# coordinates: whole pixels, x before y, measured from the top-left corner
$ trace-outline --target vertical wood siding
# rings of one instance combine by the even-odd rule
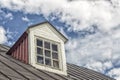
[[[17,59],[27,64],[28,64],[28,35],[25,31],[23,34],[13,46],[8,52],[7,54],[12,56],[16,59]]]

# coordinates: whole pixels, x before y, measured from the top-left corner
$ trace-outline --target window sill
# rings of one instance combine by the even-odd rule
[[[50,66],[38,63],[35,63],[38,65],[43,67],[47,67],[48,68],[57,70],[62,71],[60,68],[57,68]]]

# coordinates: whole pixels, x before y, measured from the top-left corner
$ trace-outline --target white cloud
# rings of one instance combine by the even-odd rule
[[[57,29],[67,38],[68,38],[67,34],[65,33],[64,28],[63,28],[60,26],[56,26]]]
[[[15,11],[20,10],[26,13],[37,14],[43,13],[43,15],[47,18],[50,14],[51,13],[57,14],[57,16],[58,16],[62,16],[61,17],[60,21],[65,22],[66,22],[66,25],[70,25],[72,26],[71,29],[74,30],[80,30],[90,26],[90,25],[97,24],[101,30],[102,29],[108,30],[118,25],[119,25],[120,21],[120,10],[119,12],[120,6],[120,1],[118,0],[111,0],[111,2],[106,0],[89,1],[87,0],[82,1],[80,0],[71,1],[63,0],[54,0],[50,1],[46,0],[42,1],[43,0],[27,0],[29,1],[21,0],[17,0],[19,1],[13,0],[2,0],[1,2],[0,0],[1,7],[4,7]],[[59,13],[63,13],[60,15],[59,14]],[[80,21],[80,23],[77,22]],[[72,21],[75,20],[77,21]]]
[[[16,32],[10,32],[9,29],[5,30],[3,26],[0,26],[0,44],[6,44],[10,46],[14,44],[14,41],[9,41],[9,39],[13,40],[15,35],[18,33]]]
[[[117,69],[113,69],[107,74],[110,75],[112,77],[113,76],[117,79],[115,80],[120,80],[120,68],[115,68]]]
[[[11,20],[13,19],[13,17],[12,13],[9,13],[5,15],[5,18],[7,18]]]
[[[12,20],[13,18],[13,17],[12,13],[7,13],[2,10],[0,10],[0,15],[1,13],[0,18],[0,20],[4,20],[4,24],[5,23],[9,20]]]
[[[27,22],[31,21],[26,17],[22,17],[22,20],[26,22]]]
[[[67,54],[67,61],[78,65],[82,66],[98,71],[102,73],[106,73],[106,71],[112,69],[110,68],[116,69],[113,67],[118,66],[120,66],[120,44],[119,46],[120,42],[120,35],[118,38],[118,35],[116,38],[116,34],[117,35],[120,33],[120,29],[116,29],[118,30],[112,30],[111,33],[97,32],[96,34],[92,35],[90,35],[84,38],[80,37],[76,38],[77,39],[72,39],[68,42],[66,46]],[[119,74],[114,73],[114,75],[118,75],[120,76]],[[118,77],[114,77],[118,80],[120,80],[116,78]]]
[[[0,44],[2,44],[6,42],[7,40],[6,33],[5,29],[1,26],[0,27]]]
[[[7,28],[6,33],[7,40],[6,44],[10,46],[12,46],[15,42],[15,38],[14,40],[15,36],[19,33],[15,31],[12,32],[8,29],[10,28]]]

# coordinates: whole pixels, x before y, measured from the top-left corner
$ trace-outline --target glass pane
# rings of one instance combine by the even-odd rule
[[[45,58],[45,64],[51,66],[51,59]]]
[[[49,50],[45,50],[45,56],[50,57],[51,57],[51,55]]]
[[[59,68],[59,62],[54,60],[53,61],[53,66],[57,68]]]
[[[37,62],[43,64],[44,64],[44,62],[43,57],[39,56],[37,56]]]
[[[37,54],[43,55],[43,49],[37,47]]]
[[[58,59],[58,53],[52,52],[52,58],[54,59]]]
[[[52,45],[52,50],[54,51],[58,51],[57,45],[53,44]]]
[[[50,49],[50,43],[49,42],[45,42],[45,48]]]
[[[37,46],[38,46],[42,47],[43,45],[43,44],[42,40],[38,40],[37,38]]]

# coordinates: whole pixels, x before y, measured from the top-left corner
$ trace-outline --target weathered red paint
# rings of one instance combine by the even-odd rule
[[[18,60],[20,60],[20,56],[19,58],[20,54],[20,43],[18,46]]]
[[[28,63],[28,35],[25,31],[23,34],[13,46],[7,53],[8,55],[12,55],[14,58],[19,60],[25,63]]]
[[[23,45],[22,50],[23,48],[22,55],[22,60],[24,63],[24,42],[23,40],[22,47]]]
[[[20,49],[20,54],[19,52],[20,56],[19,54],[19,60],[21,60],[21,50],[22,52],[21,45],[21,41],[20,43],[20,47],[19,45]]]
[[[16,59],[16,48],[14,52],[14,56]]]
[[[28,44],[27,40],[28,38],[26,36],[24,46],[24,59],[25,63],[28,63],[28,53],[27,55],[28,51],[27,53],[28,49],[27,51],[28,47],[28,46],[27,42]]]
[[[26,38],[25,36],[24,48],[24,57],[23,58],[25,63],[27,62],[25,61],[26,55]]]
[[[21,58],[20,58],[22,62],[23,60],[22,61],[23,53],[23,40],[21,43]]]
[[[25,63],[28,63],[28,38],[27,36],[25,40],[26,44],[25,51],[26,51],[25,56]]]
[[[18,59],[18,46],[16,49],[16,59]]]

